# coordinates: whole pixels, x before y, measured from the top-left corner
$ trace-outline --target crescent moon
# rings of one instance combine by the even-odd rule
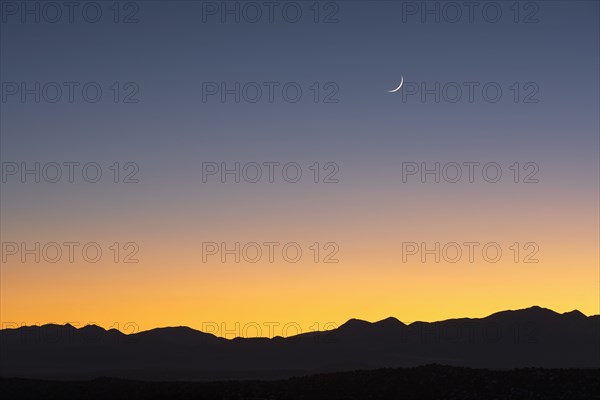
[[[403,77],[401,74],[401,81],[399,85],[396,89],[390,90],[388,90],[389,93],[393,93],[396,92],[402,87],[403,83]]]

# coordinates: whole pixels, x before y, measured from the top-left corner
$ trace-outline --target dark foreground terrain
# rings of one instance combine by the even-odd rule
[[[0,396],[4,399],[129,399],[328,399],[420,399],[475,399],[479,400],[506,399],[566,399],[570,400],[585,399],[600,399],[600,369],[541,369],[535,368],[506,370],[502,371],[431,365],[421,367],[321,374],[275,381],[174,382],[149,382],[102,378],[89,381],[73,381],[69,382],[22,379],[0,379]]]

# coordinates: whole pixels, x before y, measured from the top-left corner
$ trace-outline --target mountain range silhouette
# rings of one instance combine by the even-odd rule
[[[392,317],[374,323],[353,319],[331,331],[306,333],[290,337],[226,339],[186,327],[159,328],[128,335],[114,329],[106,330],[93,324],[78,329],[70,325],[42,325],[0,330],[0,376],[9,377],[72,380],[105,377],[152,380],[276,379],[316,373],[385,368],[410,367],[434,364],[465,367],[502,369],[530,367],[551,368],[600,368],[600,315],[587,316],[576,310],[562,314],[535,306],[522,310],[497,312],[484,318],[462,318],[429,323],[415,322],[408,325]]]

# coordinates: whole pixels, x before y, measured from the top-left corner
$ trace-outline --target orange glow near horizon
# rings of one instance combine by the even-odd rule
[[[322,196],[347,199],[342,203],[334,201],[306,203],[306,198],[276,187],[268,189],[280,198],[272,203],[260,201],[264,196],[248,196],[244,207],[233,207],[234,199],[256,188],[238,187],[222,189],[228,196],[216,191],[175,199],[150,198],[137,209],[114,212],[109,208],[72,219],[72,208],[59,209],[53,214],[31,213],[22,221],[22,213],[3,214],[2,242],[28,243],[99,242],[104,254],[98,263],[85,262],[78,251],[74,263],[67,262],[65,253],[59,263],[34,262],[31,254],[21,263],[20,254],[8,255],[1,267],[1,326],[72,323],[81,326],[92,323],[108,328],[133,323],[139,331],[168,326],[187,326],[222,336],[291,335],[301,332],[334,328],[351,318],[375,321],[392,316],[406,323],[465,317],[483,317],[502,310],[526,308],[535,305],[561,312],[577,309],[587,315],[598,314],[598,224],[597,193],[573,195],[552,187],[540,186],[408,186],[382,191],[341,185],[324,188]],[[262,244],[263,258],[255,263],[229,255],[223,264],[218,253],[202,260],[204,242],[226,243],[231,249],[235,242],[279,242],[272,264]],[[455,263],[429,255],[423,264],[420,253],[408,256],[403,263],[403,242],[426,243],[427,249],[453,242],[461,244],[462,258]],[[283,243],[299,243],[303,256],[297,263],[287,262],[282,255]],[[499,243],[503,256],[497,263],[484,260],[481,249],[485,243]],[[133,249],[122,249],[128,241],[138,244],[137,263],[121,262]],[[469,262],[465,242],[478,242],[473,263]],[[118,263],[114,262],[114,242],[120,243]],[[151,212],[157,203],[168,202],[157,214]],[[318,263],[314,263],[314,242],[319,243]],[[220,200],[223,212],[217,213],[211,211]],[[340,261],[336,263],[323,262],[328,255]],[[519,254],[515,263],[514,242],[519,244]],[[324,248],[329,241],[337,244],[339,251],[332,247]],[[540,262],[524,263],[528,255]],[[535,212],[522,204],[536,204]],[[523,248],[532,241],[538,248]],[[518,192],[520,201],[509,202]],[[446,258],[455,257],[451,247]],[[255,323],[263,329],[256,333]],[[443,203],[435,200],[444,195]]]

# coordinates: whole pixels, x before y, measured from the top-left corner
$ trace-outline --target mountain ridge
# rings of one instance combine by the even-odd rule
[[[558,316],[568,316],[588,318],[600,318],[600,314],[595,314],[587,316],[577,309],[571,311],[560,313],[550,309],[538,306],[532,306],[527,308],[512,310],[505,310],[496,312],[483,317],[467,317],[451,318],[435,321],[413,321],[407,324],[393,316],[372,322],[358,318],[351,318],[334,329],[325,331],[314,331],[288,336],[286,338],[311,334],[328,332],[345,327],[371,326],[378,325],[396,325],[408,327],[415,324],[433,324],[454,321],[469,321],[484,320],[493,317],[522,313],[526,313],[532,316],[534,311],[537,315]],[[78,331],[95,329],[97,328],[105,332],[115,331],[127,336],[132,335],[137,335],[150,332],[187,330],[227,340],[257,338],[269,338],[264,336],[252,337],[244,337],[238,336],[229,339],[215,335],[211,333],[183,325],[173,326],[163,326],[132,333],[123,332],[115,328],[107,329],[95,324],[88,324],[81,327],[74,326],[70,323],[66,323],[62,325],[54,323],[49,323],[41,325],[25,325],[14,328],[8,328],[0,329],[0,332],[14,330],[29,328],[71,328]],[[270,339],[281,337],[282,336],[275,336]]]
[[[177,380],[279,378],[326,372],[337,372],[364,369],[411,367],[433,364],[474,368],[510,369],[517,368],[600,368],[600,316],[586,316],[578,311],[559,313],[538,307],[494,313],[484,318],[463,318],[432,322],[414,322],[408,325],[393,317],[374,322],[351,319],[336,329],[304,333],[287,337],[223,338],[187,327],[162,327],[127,335],[115,329],[106,330],[95,325],[80,327],[52,324],[0,330],[0,376],[7,377],[50,379],[88,379],[101,376],[148,380]]]

